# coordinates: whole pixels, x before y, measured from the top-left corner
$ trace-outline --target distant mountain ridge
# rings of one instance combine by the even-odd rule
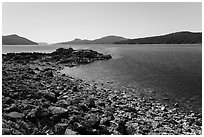
[[[117,41],[127,40],[126,39],[126,38],[118,36],[116,36],[110,35],[112,36],[108,36],[93,40],[92,43],[95,44],[112,44]]]
[[[200,32],[195,32],[197,33],[186,31],[180,31],[182,32],[177,32],[164,35],[158,36],[149,37],[133,39],[123,40],[122,41],[114,42],[114,44],[189,44],[198,43],[202,43],[202,33]]]
[[[57,44],[113,44],[113,43],[118,41],[127,40],[126,38],[118,36],[116,36],[110,35],[112,36],[108,36],[93,40],[85,40],[87,39],[83,40],[79,39],[78,38],[73,40],[74,41],[62,42]]]
[[[177,32],[164,35],[148,37],[141,38],[129,39],[119,36],[115,36],[113,35],[107,36],[93,40],[89,40],[85,39],[84,40],[77,38],[71,41],[56,43],[57,44],[202,44],[202,32],[198,32],[180,31],[182,32]],[[12,35],[2,36],[2,45],[42,45],[47,43],[41,42],[43,43],[37,43],[30,40],[26,38],[18,36],[19,35],[14,34]]]
[[[61,44],[88,44],[92,41],[88,40],[84,40],[77,38],[72,41],[64,42],[60,43]]]
[[[2,36],[2,45],[38,45],[38,43],[32,41],[26,38],[18,36],[19,35],[13,34],[12,35]]]

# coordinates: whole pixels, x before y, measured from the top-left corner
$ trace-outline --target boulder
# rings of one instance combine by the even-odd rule
[[[24,115],[23,113],[15,112],[10,112],[10,113],[6,115],[9,119],[14,120],[21,119],[25,116]]]
[[[45,74],[44,72],[45,76],[50,77],[54,77],[53,71],[49,70],[50,71],[46,71]]]
[[[86,126],[84,126],[81,124],[77,122],[75,122],[72,127],[74,127],[72,128],[80,134],[83,135],[89,134],[90,132],[88,131],[92,128],[90,126],[90,128]]]
[[[167,107],[163,106],[161,108],[162,111],[167,111]]]
[[[19,121],[19,124],[20,128],[25,130],[26,132],[26,134],[31,134],[33,132],[34,124],[31,124],[33,123],[26,121],[28,122],[23,121]]]
[[[174,103],[173,106],[175,107],[179,107],[179,104],[178,103]]]
[[[68,106],[69,105],[67,101],[65,100],[58,100],[56,103],[56,105],[60,107],[64,107],[64,108]]]
[[[37,93],[37,97],[38,95],[40,99],[41,97],[42,96],[48,100],[52,102],[56,102],[57,101],[57,97],[56,97],[55,93],[52,92],[47,90],[39,90]]]
[[[41,72],[51,71],[55,70],[55,69],[48,67],[46,68],[40,71],[43,71]]]
[[[26,72],[30,74],[35,74],[35,71],[31,69],[30,69]]]
[[[67,115],[69,114],[67,109],[60,107],[50,106],[48,109],[52,114],[59,117],[60,118],[69,116]]]
[[[111,59],[113,57],[109,54],[107,55],[103,55],[103,59]]]
[[[143,134],[142,132],[143,135],[147,135],[150,131],[151,130],[145,127],[142,129]]]
[[[112,120],[106,117],[103,118],[101,118],[100,123],[101,125],[110,126],[111,124],[110,120],[111,121]]]
[[[78,87],[76,86],[74,86],[73,89],[74,92],[78,92]]]
[[[39,107],[33,109],[27,114],[26,118],[31,121],[36,121],[38,119],[46,119],[44,118],[48,119],[49,119],[49,118],[52,114],[51,113],[48,109]]]
[[[124,111],[129,112],[137,113],[137,109],[136,109],[132,107],[125,106],[123,109]]]
[[[127,131],[128,136],[129,135],[133,135],[136,134],[138,129],[137,129],[139,125],[136,123],[132,123],[128,124],[126,129]]]
[[[198,126],[202,126],[202,122],[200,121],[196,121],[196,125]]]
[[[169,98],[165,98],[164,96],[163,100],[167,101],[171,100]]]
[[[124,120],[120,120],[118,124],[118,127],[115,129],[123,135],[127,135],[128,134],[126,129],[127,129],[126,125],[126,121]]]
[[[72,130],[68,128],[65,130],[64,136],[65,135],[77,135],[77,132]]]
[[[54,134],[59,135],[64,135],[66,129],[68,125],[69,124],[63,123],[59,123],[55,125],[54,128]]]
[[[101,135],[110,135],[111,134],[106,126],[102,125],[101,125],[98,131],[98,134]]]
[[[93,113],[104,113],[101,109],[97,108],[91,108],[90,112]]]
[[[3,102],[3,104],[10,104],[14,103],[14,100],[9,97],[4,97],[6,98],[2,98]]]
[[[100,123],[100,119],[99,115],[92,113],[90,114],[88,114],[84,116],[84,119],[85,125],[90,126],[93,128],[98,128],[98,127]]]
[[[96,107],[95,103],[95,99],[93,98],[89,98],[87,101],[87,105],[89,108]]]
[[[76,115],[72,115],[74,116],[69,117],[69,124],[73,125],[74,124],[81,121],[82,119],[82,117]]]
[[[2,128],[2,135],[11,135],[12,134],[12,130],[11,130],[8,128]]]
[[[5,109],[5,110],[7,113],[10,112],[14,111],[17,112],[21,113],[22,111],[15,105],[17,104],[12,104],[11,106]]]
[[[97,105],[100,106],[105,107],[105,102],[101,101],[98,101]]]
[[[87,105],[83,103],[80,103],[78,107],[79,107],[79,109],[85,112],[87,112],[89,109]]]
[[[50,110],[52,114],[56,115],[57,114],[62,114],[67,113],[68,110],[64,108],[60,107],[50,106],[48,109]]]

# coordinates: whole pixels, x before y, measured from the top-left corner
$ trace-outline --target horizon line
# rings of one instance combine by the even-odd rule
[[[124,37],[125,36],[110,34],[108,36],[108,34],[104,36],[98,37],[100,38],[88,39],[83,39],[76,37],[71,40],[64,41],[58,42],[51,42],[51,43],[43,41],[39,42],[37,42],[21,35],[19,35],[15,33],[3,35],[1,36],[7,36],[16,35],[20,37],[22,37],[28,39],[37,43],[41,43],[54,44],[59,43],[72,41],[76,39],[85,40],[90,40],[90,41],[106,37],[111,36],[123,37],[123,38],[128,39],[137,39],[144,38],[153,37],[166,35],[176,33],[183,32],[198,33],[202,33],[202,31],[193,31],[185,30],[181,30],[179,31],[175,31],[167,33],[160,34],[156,35],[155,33],[155,35],[145,36],[143,37],[129,38]]]

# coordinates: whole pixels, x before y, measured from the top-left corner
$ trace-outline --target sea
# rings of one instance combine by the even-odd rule
[[[51,52],[60,47],[68,48],[71,47],[75,49],[92,49],[105,54],[111,54],[113,58],[109,60],[97,61],[91,64],[76,66],[71,68],[65,67],[61,72],[71,76],[101,85],[109,87],[117,90],[132,91],[136,93],[154,94],[155,96],[170,102],[175,102],[193,111],[202,112],[202,44],[132,44],[126,45],[104,44],[88,44],[84,45],[79,45],[3,45],[2,49],[2,53],[19,52]]]

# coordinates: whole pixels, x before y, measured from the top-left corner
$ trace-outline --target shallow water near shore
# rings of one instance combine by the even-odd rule
[[[85,48],[83,49],[89,48],[104,53],[108,53],[112,55],[113,59],[105,61],[97,61],[93,63],[70,68],[65,68],[61,72],[69,75],[75,77],[83,79],[89,81],[94,81],[99,84],[104,83],[104,86],[107,86],[122,90],[125,89],[133,90],[136,92],[148,92],[158,94],[170,98],[170,102],[172,98],[173,99],[183,104],[196,110],[201,111],[202,105],[202,45],[166,45],[168,44],[160,45],[152,45],[148,44],[146,45],[53,45],[27,46],[3,46],[3,53],[12,52],[30,52],[35,51],[46,52],[50,52],[54,51],[57,47],[72,47],[76,49]]]

